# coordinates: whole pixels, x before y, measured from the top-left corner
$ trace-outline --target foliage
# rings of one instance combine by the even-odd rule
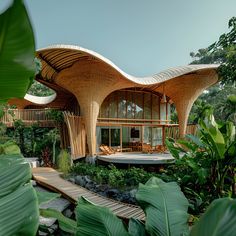
[[[214,43],[208,47],[203,49],[199,49],[197,53],[191,52],[190,55],[193,59],[194,60],[190,63],[193,64],[206,64],[213,63],[220,64],[219,70],[218,70],[220,75],[222,78],[221,84],[224,85],[230,84],[229,85],[235,84],[236,78],[236,17],[233,17],[229,20],[228,27],[230,31],[227,33],[222,34],[219,38],[217,42]]]
[[[59,170],[63,172],[66,176],[68,174],[71,167],[71,158],[69,153],[65,150],[61,150],[61,151],[58,157],[58,166]]]
[[[235,135],[235,128],[232,123],[228,122],[219,126],[214,120],[214,118],[211,113],[205,120],[200,120],[200,137],[188,135],[189,141],[185,140],[179,140],[175,143],[174,140],[166,140],[166,144],[170,152],[176,159],[175,165],[168,168],[167,175],[173,175],[180,185],[192,205],[192,209],[197,213],[203,210],[205,206],[209,204],[213,199],[224,196],[229,194],[234,195],[235,181],[236,148]]]
[[[27,93],[35,96],[39,96],[41,97],[45,96],[49,96],[55,93],[53,90],[44,85],[40,83],[35,80],[34,80],[31,86],[27,92]]]
[[[146,171],[141,168],[132,167],[128,169],[119,169],[114,166],[115,165],[110,165],[107,167],[97,165],[93,165],[86,163],[80,162],[71,168],[71,174],[87,175],[93,180],[97,182],[99,184],[108,184],[112,187],[123,189],[123,188],[127,188],[136,187],[141,183],[145,183],[153,176],[155,176],[163,179],[167,181],[170,181],[171,179],[163,173],[157,174],[159,173],[151,173]]]
[[[47,134],[48,137],[52,144],[52,163],[55,167],[56,161],[56,145],[57,141],[61,140],[60,139],[60,136],[57,128],[53,128],[55,129],[51,129]]]
[[[228,33],[222,34],[219,38],[219,40],[208,47],[209,52],[215,52],[219,50],[224,50],[226,53],[225,61],[221,65],[219,69],[220,77],[221,75],[223,79],[222,82],[224,84],[235,84],[236,78],[236,17],[233,17],[229,20],[228,27],[230,31]]]
[[[51,155],[51,151],[47,145],[42,151],[41,157],[42,161],[42,162],[41,164],[45,167],[52,167],[53,165]]]
[[[234,235],[236,231],[236,216],[235,218],[236,210],[236,200],[234,199],[235,200],[228,198],[221,198],[223,199],[218,199],[212,202],[212,203],[209,207],[205,213],[200,219],[200,220],[193,228],[190,235],[193,236],[208,236],[210,235],[219,236],[223,235],[228,236]]]
[[[236,89],[234,86],[230,85],[226,85],[222,86],[220,85],[216,85],[212,87],[211,87],[208,91],[200,96],[200,99],[206,104],[207,104],[211,105],[214,109],[214,115],[216,120],[226,121],[227,120],[231,121],[235,123],[236,123],[235,118],[235,113],[236,109],[235,106],[235,102],[233,99],[231,102],[231,97],[236,93]],[[193,107],[194,107],[196,103],[195,103]]]
[[[77,227],[75,221],[70,220],[53,210],[44,210],[42,215],[49,217],[57,217],[59,224],[66,232],[70,232],[74,235],[152,235],[180,235],[188,232],[188,228],[187,221],[188,217],[187,210],[188,204],[187,200],[176,183],[166,183],[157,178],[152,178],[144,185],[140,185],[137,194],[137,199],[143,208],[146,215],[146,220],[145,225],[138,220],[132,219],[130,221],[128,230],[122,221],[119,219],[107,208],[95,205],[82,197],[79,199],[76,211]]]
[[[0,103],[4,102],[11,98],[16,97],[23,98],[31,82],[34,75],[34,68],[33,63],[35,47],[33,33],[31,25],[24,5],[21,0],[15,0],[11,6],[4,12],[0,16],[0,99]],[[24,157],[19,153],[19,148],[15,148],[15,144],[8,143],[1,145],[1,152],[6,154],[0,154],[0,187],[1,191],[0,196],[0,234],[5,236],[10,235],[35,235],[38,227],[39,215],[37,197],[35,192],[30,182],[31,176],[31,171],[29,163],[25,162]]]
[[[47,111],[47,114],[48,118],[53,120],[59,124],[60,124],[65,121],[64,120],[63,112],[60,110],[55,109],[51,109]]]
[[[199,98],[200,99],[197,99],[193,106],[191,110],[191,112],[188,119],[188,123],[195,124],[197,124],[199,119],[203,119],[208,111],[212,111],[213,109],[213,107],[209,104],[203,100]]]
[[[0,234],[5,236],[10,235],[35,235],[38,227],[39,214],[38,207],[37,197],[33,187],[30,182],[31,176],[31,170],[29,164],[25,162],[23,156],[19,152],[19,147],[17,150],[14,143],[12,145],[9,143],[1,148],[1,153],[9,153],[7,154],[0,154],[0,190],[1,188],[0,197]],[[12,152],[13,154],[9,154]]]
[[[0,16],[0,79],[0,101],[2,102],[14,97],[23,98],[33,78],[35,72],[33,62],[34,58],[35,46],[32,27],[30,22],[24,5],[21,0],[15,0],[12,5],[4,12]]]
[[[136,197],[138,202],[144,210],[146,216],[145,227],[147,231],[150,235],[164,235],[162,236],[171,235],[187,235],[188,231],[187,221],[188,219],[187,208],[188,210],[188,202],[184,195],[181,191],[178,185],[174,182],[165,183],[160,179],[153,177],[144,185],[140,184]]]
[[[200,98],[205,104],[210,105],[214,108],[214,115],[216,119],[223,121],[228,120],[232,121],[236,124],[235,111],[235,103],[236,102],[232,103],[228,100],[228,96],[232,94],[236,94],[235,79],[236,81],[236,21],[236,17],[232,17],[229,21],[228,25],[230,30],[228,33],[221,35],[218,41],[211,45],[207,48],[203,49],[199,49],[197,53],[190,52],[190,56],[194,59],[190,64],[206,64],[213,63],[220,64],[218,71],[219,75],[222,79],[220,83],[208,89],[207,92],[201,95]],[[192,110],[190,114],[190,118],[197,117],[197,113],[195,113],[195,107],[198,106],[199,101],[197,100],[194,104]]]
[[[8,141],[2,144],[0,144],[0,154],[20,154],[21,152],[20,148],[11,140]]]

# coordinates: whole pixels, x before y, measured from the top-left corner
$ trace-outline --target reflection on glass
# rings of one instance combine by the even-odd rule
[[[151,94],[147,93],[145,93],[144,96],[144,119],[151,119],[151,103],[152,105],[151,100]]]
[[[109,128],[101,128],[101,144],[104,144],[109,146]]]
[[[143,119],[148,120],[150,119],[159,121],[157,120],[161,119],[166,120],[166,111],[165,104],[160,104],[160,97],[154,94],[138,91],[139,92],[131,91],[115,91],[107,97],[104,101],[101,106],[100,113],[100,118],[112,118],[135,119]]]

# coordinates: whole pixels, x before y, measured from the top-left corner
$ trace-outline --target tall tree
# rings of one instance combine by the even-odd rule
[[[235,122],[235,118],[236,104],[235,100],[236,88],[235,89],[236,79],[236,17],[232,17],[229,21],[228,28],[229,26],[229,32],[221,35],[218,40],[218,41],[206,48],[200,49],[195,53],[193,52],[189,53],[193,60],[190,64],[220,64],[218,71],[219,75],[221,79],[219,83],[213,86],[203,94],[200,97],[201,103],[198,99],[193,106],[190,116],[189,122],[197,121],[198,114],[203,113],[198,109],[205,109],[204,103],[212,106],[214,110],[214,115],[217,120],[230,120]],[[204,106],[199,106],[200,103]]]

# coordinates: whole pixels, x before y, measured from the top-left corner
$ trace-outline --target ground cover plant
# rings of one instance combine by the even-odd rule
[[[107,167],[100,165],[92,165],[84,162],[80,162],[72,167],[70,173],[73,175],[77,174],[80,175],[86,175],[88,176],[99,184],[107,184],[111,187],[123,189],[126,188],[134,187],[138,187],[139,183],[145,183],[153,176],[161,178],[166,181],[170,181],[171,179],[163,173],[158,173],[145,171],[143,168],[132,167],[127,169],[120,169],[113,165],[110,165]]]

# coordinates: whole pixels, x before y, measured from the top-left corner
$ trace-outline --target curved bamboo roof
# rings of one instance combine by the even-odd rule
[[[106,67],[111,67],[118,72],[125,78],[130,81],[140,85],[153,85],[164,82],[177,77],[191,73],[195,73],[204,70],[209,70],[214,71],[220,65],[214,64],[209,64],[189,65],[176,67],[165,70],[159,73],[155,74],[151,76],[142,77],[138,77],[128,74],[115,65],[113,62],[101,55],[91,50],[86,49],[78,46],[70,45],[65,45],[55,45],[45,48],[37,50],[36,55],[42,63],[42,76],[47,80],[52,80],[63,70],[70,67],[78,61],[85,60],[98,60],[103,62],[108,66]]]

